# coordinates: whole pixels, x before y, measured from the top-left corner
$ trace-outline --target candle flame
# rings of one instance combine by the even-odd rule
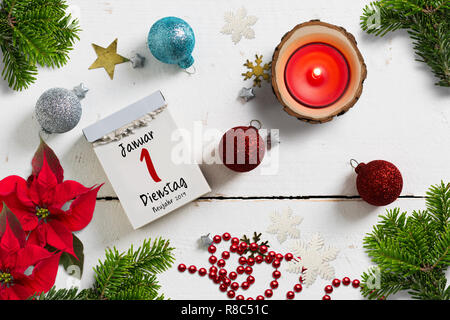
[[[318,68],[314,68],[313,71],[313,77],[315,78],[319,78],[321,76],[322,72],[321,68],[317,67]]]

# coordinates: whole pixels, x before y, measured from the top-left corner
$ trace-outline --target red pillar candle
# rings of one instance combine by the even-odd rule
[[[272,82],[273,92],[288,114],[308,123],[323,123],[331,120],[336,116],[344,114],[357,102],[362,93],[363,85],[367,72],[364,60],[357,46],[355,38],[349,33],[344,28],[316,20],[312,20],[298,25],[284,35],[275,50],[272,61]]]
[[[292,97],[300,103],[306,106],[316,108],[326,107],[337,101],[344,93],[348,85],[350,77],[348,62],[341,52],[331,45],[323,43],[310,43],[298,49],[292,54],[287,63],[285,71],[285,80],[287,88]]]

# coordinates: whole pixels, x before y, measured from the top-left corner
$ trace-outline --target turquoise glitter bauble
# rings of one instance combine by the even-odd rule
[[[150,30],[148,37],[148,47],[155,58],[162,62],[169,64],[176,64],[184,69],[188,68],[195,62],[191,54],[195,45],[195,36],[193,30],[187,22],[182,19],[175,17],[165,17],[154,23]]]

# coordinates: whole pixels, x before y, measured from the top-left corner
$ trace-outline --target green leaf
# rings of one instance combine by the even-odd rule
[[[84,259],[84,251],[83,253],[84,248],[82,243],[80,239],[73,234],[73,244],[74,250],[76,257],[66,252],[62,253],[60,260],[60,263],[69,274],[74,277],[81,279],[83,273]]]

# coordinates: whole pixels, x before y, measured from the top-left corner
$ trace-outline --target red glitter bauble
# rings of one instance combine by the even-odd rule
[[[258,132],[258,129],[252,126],[241,126],[239,127],[235,127],[227,131],[222,138],[219,145],[219,152],[221,159],[225,166],[234,171],[239,172],[248,172],[256,168],[260,164],[264,157],[266,148],[264,141]]]
[[[385,206],[395,201],[401,193],[403,185],[402,175],[396,166],[389,162],[381,160],[377,160],[366,163],[360,163],[355,170],[358,175],[356,183],[358,192],[363,200],[375,206]]]

